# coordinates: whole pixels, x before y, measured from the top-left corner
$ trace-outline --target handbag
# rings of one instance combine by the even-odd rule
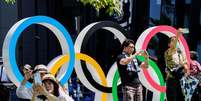
[[[184,70],[184,66],[182,65],[176,65],[176,66],[170,69],[171,68],[168,68],[173,77],[174,77],[180,80],[185,74]]]
[[[195,90],[196,89],[199,82],[200,81],[196,78],[192,76],[190,76],[184,77],[186,76],[182,77],[180,80],[180,83],[182,90],[183,93],[185,98],[185,101],[191,101],[192,96]]]

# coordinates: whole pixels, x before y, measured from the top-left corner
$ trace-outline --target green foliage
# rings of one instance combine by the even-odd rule
[[[5,0],[6,3],[13,4],[17,1],[15,0]]]
[[[106,14],[107,12],[110,16],[111,15],[115,12],[118,14],[120,14],[120,0],[80,0],[80,3],[81,1],[84,5],[88,4],[92,6],[99,12],[100,9],[105,8],[106,10]]]
[[[84,5],[88,4],[92,6],[99,12],[100,9],[105,8],[106,9],[106,13],[109,13],[107,14],[112,15],[115,11],[119,16],[121,11],[120,10],[120,0],[80,0],[80,3],[81,1]],[[6,3],[13,4],[17,1],[15,0],[4,0]]]

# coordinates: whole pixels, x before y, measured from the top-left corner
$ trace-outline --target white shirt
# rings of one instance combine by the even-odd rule
[[[172,55],[172,58],[175,63],[175,64],[179,65],[177,64],[181,64],[182,63],[182,65],[185,61],[186,62],[183,56],[183,54],[179,54],[176,50],[175,54]],[[180,63],[180,62],[181,62],[181,63]]]
[[[3,82],[10,82],[10,81],[6,73],[5,69],[6,68],[2,66],[4,65],[0,65],[0,73],[1,79],[0,77],[1,80],[0,81]],[[2,74],[1,75],[1,73],[2,73]]]
[[[16,93],[18,97],[23,99],[27,99],[31,100],[33,95],[33,89],[32,88],[28,89],[26,86],[22,85],[21,85],[17,88]],[[74,101],[71,97],[64,92],[60,86],[59,89],[59,94],[58,101]],[[43,101],[41,99],[37,98],[36,101]]]

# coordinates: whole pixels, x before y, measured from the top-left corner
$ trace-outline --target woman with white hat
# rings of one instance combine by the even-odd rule
[[[45,91],[45,90],[47,88],[44,87],[42,88],[40,85],[39,87],[37,85],[39,84],[33,84],[33,86],[32,88],[27,88],[25,85],[28,80],[32,77],[33,79],[34,74],[37,72],[41,73],[40,74],[41,79],[44,80],[45,80],[46,77],[44,76],[47,75],[49,73],[46,66],[42,64],[38,64],[40,65],[36,65],[33,71],[25,71],[24,79],[23,80],[18,88],[17,87],[16,93],[18,97],[22,99],[26,99],[31,100],[33,97],[35,92],[34,91],[35,88],[34,87],[39,88],[41,88],[40,90]],[[65,99],[68,99],[67,101],[73,101],[73,99],[66,94],[60,86],[58,86],[58,88],[59,90],[58,89],[59,96],[64,96]],[[42,101],[42,99],[38,99],[36,96],[37,99],[34,100],[38,101]],[[56,86],[57,85],[59,85],[57,82]],[[55,88],[56,90],[57,88],[57,87]],[[44,88],[46,88],[45,89],[42,89]],[[44,94],[48,92],[45,92],[45,93]],[[57,95],[56,92],[55,94]],[[54,81],[56,81],[55,79]],[[43,85],[45,85],[44,83]],[[51,99],[50,101],[52,101]],[[63,100],[65,101],[67,100]]]
[[[35,84],[33,87],[33,94],[32,101],[37,101],[41,100],[46,101],[69,101],[73,99],[70,99],[64,94],[59,93],[59,85],[56,79],[53,75],[49,74],[47,74],[43,76],[42,81],[42,85]]]

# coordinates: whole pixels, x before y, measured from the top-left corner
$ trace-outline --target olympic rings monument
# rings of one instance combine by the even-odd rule
[[[117,65],[115,61],[111,67],[107,75],[105,75],[101,67],[95,59],[86,54],[81,53],[81,46],[85,44],[86,40],[88,40],[93,34],[93,33],[99,29],[104,29],[109,31],[115,35],[121,44],[127,38],[124,36],[125,32],[121,26],[115,23],[108,21],[95,22],[90,24],[83,29],[78,36],[74,44],[69,33],[64,27],[64,26],[54,19],[46,16],[34,16],[32,17],[24,18],[13,25],[8,32],[5,38],[3,45],[3,62],[6,68],[7,75],[13,83],[17,86],[19,86],[21,81],[23,80],[23,76],[20,72],[17,65],[15,54],[17,42],[19,37],[24,30],[28,27],[33,24],[38,24],[43,26],[47,28],[52,31],[59,41],[62,49],[62,54],[54,58],[47,66],[49,71],[54,75],[57,73],[57,80],[63,85],[67,82],[71,75],[74,69],[79,79],[84,86],[95,93],[95,101],[118,101],[117,90],[117,86],[121,83],[117,69]],[[165,94],[166,88],[165,84],[164,79],[160,70],[154,61],[149,60],[149,67],[145,69],[140,68],[140,72],[138,72],[139,78],[143,86],[149,90],[153,92],[153,96],[152,101],[165,101]],[[153,36],[154,36],[159,32],[169,37],[175,36],[177,34],[177,30],[173,27],[164,25],[157,26],[151,27],[145,30],[139,37],[136,42],[135,46],[136,50],[146,50],[149,42]],[[84,74],[81,64],[81,60],[85,61],[86,66],[92,75],[94,80],[104,88],[108,88],[111,89],[111,92],[107,92],[103,90],[99,89],[95,87],[89,82]],[[181,34],[179,40],[179,47],[184,54],[187,58],[189,65],[190,58],[189,49],[185,39]],[[144,57],[140,56],[136,56],[140,61],[144,61]],[[29,82],[25,84],[29,89],[33,85]]]

